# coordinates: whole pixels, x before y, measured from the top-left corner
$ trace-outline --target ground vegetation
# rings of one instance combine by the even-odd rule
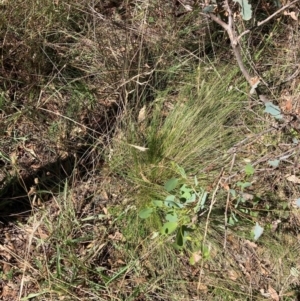
[[[97,1],[69,0],[19,1],[1,0],[0,5],[0,249],[0,300],[136,300],[194,300],[299,300],[300,277],[299,240],[300,215],[299,132],[300,67],[299,38],[299,1],[192,1],[186,0],[164,1],[114,0]]]

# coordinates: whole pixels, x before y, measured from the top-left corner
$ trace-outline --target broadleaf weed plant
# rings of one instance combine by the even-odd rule
[[[179,177],[170,178],[164,185],[164,189],[168,195],[164,198],[158,199],[152,199],[146,207],[142,208],[139,212],[139,217],[143,219],[149,218],[152,214],[156,213],[160,215],[162,219],[162,225],[156,235],[165,235],[163,236],[175,235],[175,239],[173,246],[178,250],[183,250],[186,246],[187,241],[193,241],[193,233],[196,227],[196,223],[199,214],[205,210],[206,202],[209,194],[201,187],[200,187],[196,176],[191,184],[183,168],[177,165],[177,169],[180,175]]]
[[[250,215],[251,217],[255,217],[257,216],[257,212],[251,211],[250,209],[246,208],[245,209],[243,205],[250,200],[255,201],[255,196],[251,194],[245,193],[245,189],[252,186],[252,184],[250,180],[253,175],[254,175],[255,171],[254,167],[249,163],[244,167],[245,178],[243,181],[239,181],[235,183],[235,188],[231,188],[229,191],[231,200],[232,200],[233,204],[233,210],[231,210],[231,212],[227,222],[229,226],[234,226],[235,224],[239,222],[239,220],[236,213],[239,212],[243,214],[244,215]]]

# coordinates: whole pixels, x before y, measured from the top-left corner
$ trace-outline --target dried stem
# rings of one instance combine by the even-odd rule
[[[252,88],[253,84],[250,74],[246,68],[243,62],[242,54],[242,50],[239,42],[241,38],[252,30],[266,23],[283,11],[294,4],[300,1],[300,0],[296,0],[286,5],[281,8],[264,20],[260,22],[254,27],[245,31],[240,35],[238,36],[234,27],[233,15],[228,0],[225,0],[224,3],[225,8],[228,13],[228,23],[226,23],[212,13],[209,13],[210,18],[224,28],[228,34],[231,42],[231,46],[239,67],[245,78]],[[257,89],[256,90],[257,93]]]
[[[228,24],[227,24],[215,15],[211,13],[209,14],[212,20],[213,20],[224,28],[228,34],[229,37],[231,42],[231,46],[238,64],[240,69],[242,72],[245,78],[252,88],[252,86],[251,77],[243,62],[243,61],[241,53],[241,49],[236,32],[234,28],[234,25],[232,12],[229,5],[228,0],[225,0],[225,7],[228,13]]]
[[[253,30],[261,26],[269,21],[283,11],[294,4],[300,1],[300,0],[296,0],[286,5],[281,8],[264,20],[260,22],[256,23],[258,24],[254,26],[253,27],[245,31],[237,37],[239,42],[240,40],[243,36],[247,34]]]

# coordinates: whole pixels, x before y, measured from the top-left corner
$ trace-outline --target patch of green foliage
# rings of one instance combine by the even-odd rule
[[[204,66],[194,70],[180,79],[181,87],[177,92],[175,83],[165,93],[158,93],[154,102],[146,107],[146,120],[141,124],[137,124],[132,116],[124,116],[124,127],[121,123],[118,134],[123,138],[116,137],[110,162],[111,168],[119,173],[127,176],[134,182],[144,185],[148,183],[163,183],[172,176],[172,170],[168,167],[170,162],[174,162],[183,168],[187,173],[198,174],[198,182],[206,182],[215,175],[213,171],[224,164],[228,158],[226,154],[227,150],[238,141],[238,137],[232,134],[235,120],[243,106],[244,95],[234,89],[238,70],[230,66],[226,66],[218,72],[214,71],[204,74]],[[214,168],[210,174],[202,171],[214,160]],[[128,145],[142,146],[148,149],[143,152]],[[178,96],[171,96],[176,92]],[[175,82],[179,80],[175,78]]]
[[[162,216],[162,225],[159,230],[159,233],[163,235],[170,235],[175,232],[176,236],[174,246],[176,249],[181,250],[185,247],[188,240],[191,241],[195,238],[193,234],[196,228],[197,215],[205,208],[205,204],[207,199],[208,193],[201,188],[198,183],[197,177],[195,177],[193,185],[189,185],[185,171],[181,167],[177,166],[181,174],[181,178],[171,178],[165,183],[164,188],[168,194],[164,199],[152,200],[149,202],[148,206],[139,211],[139,218],[145,219],[149,218],[153,213]]]

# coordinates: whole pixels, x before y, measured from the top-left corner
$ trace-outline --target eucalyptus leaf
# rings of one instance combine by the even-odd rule
[[[185,225],[183,225],[178,229],[176,237],[176,244],[179,249],[181,248],[181,250],[184,246],[187,240],[190,239],[189,234],[194,231],[193,229]]]
[[[187,176],[183,167],[182,167],[177,164],[176,165],[176,166],[182,177],[185,179],[187,178]]]
[[[246,188],[251,186],[252,184],[249,182],[240,182],[240,181],[235,184],[240,187],[241,187],[242,190]]]
[[[186,184],[183,184],[180,188],[181,193],[183,193],[192,191],[191,187],[190,189]]]
[[[253,238],[255,242],[257,240],[260,238],[264,231],[264,228],[262,227],[256,222],[256,224],[252,231],[252,232],[254,236]]]
[[[273,1],[275,5],[277,8],[281,8],[282,6],[281,1],[279,0],[275,0]]]
[[[197,203],[197,204],[194,209],[194,213],[198,213],[199,211],[204,209],[204,206],[208,196],[208,193],[204,191],[203,191],[201,195],[200,194],[199,199]]]
[[[177,246],[180,248],[182,248],[184,246],[184,242],[183,231],[180,229],[183,227],[180,227],[177,232],[176,239],[175,241]]]
[[[164,234],[170,234],[175,231],[178,225],[178,223],[176,222],[166,222],[161,229],[161,233]]]
[[[252,17],[252,10],[251,6],[247,0],[234,0],[234,2],[236,2],[240,4],[241,8],[241,12],[243,19],[247,21],[251,19]]]
[[[196,194],[194,193],[190,195],[189,198],[186,199],[186,204],[193,203],[196,201]]]
[[[146,209],[142,209],[139,213],[139,217],[143,219],[145,219],[149,217],[150,217],[151,213],[152,215],[153,209],[151,208],[144,208]]]
[[[168,195],[165,200],[166,201],[170,201],[174,202],[175,200],[175,195]]]
[[[165,219],[169,222],[176,222],[178,221],[178,217],[176,213],[177,212],[171,212],[173,213],[168,213],[165,218],[167,218]]]
[[[265,108],[264,112],[267,113],[271,114],[273,117],[279,120],[282,120],[283,118],[283,116],[282,116],[280,108],[276,105],[275,105],[271,102],[266,102],[265,104]]]
[[[202,13],[212,13],[214,11],[215,7],[214,5],[207,5],[209,6],[205,6],[202,11],[204,12]]]
[[[186,202],[191,202],[195,201],[195,198],[196,196],[193,197],[193,191],[190,187],[189,189],[185,184],[180,188],[181,194],[181,198],[185,199]],[[194,198],[194,200],[189,200],[192,198]]]
[[[234,213],[231,213],[231,214],[228,220],[228,224],[232,226],[234,226],[237,222],[238,224],[238,220],[239,221]]]
[[[236,199],[237,194],[235,190],[234,189],[230,189],[230,193],[234,199],[235,197]]]
[[[164,188],[169,192],[173,190],[177,187],[178,183],[179,180],[175,178],[171,178],[173,179],[170,179],[165,183]]]
[[[250,176],[254,174],[254,170],[255,171],[253,166],[249,163],[249,165],[248,163],[245,167],[245,171],[246,175]]]
[[[204,259],[209,259],[210,255],[210,251],[209,247],[203,244],[202,247],[202,255]]]
[[[276,159],[274,160],[270,160],[269,159],[268,164],[275,168],[277,168],[279,166],[280,160]]]
[[[228,220],[228,224],[232,226],[236,225],[235,224],[235,222],[232,216],[230,216]]]
[[[152,203],[155,207],[162,207],[163,206],[163,202],[160,200],[153,200]]]
[[[167,201],[167,200],[164,202],[165,206],[166,206],[170,208],[180,208],[180,209],[184,207],[182,204],[174,201]]]

